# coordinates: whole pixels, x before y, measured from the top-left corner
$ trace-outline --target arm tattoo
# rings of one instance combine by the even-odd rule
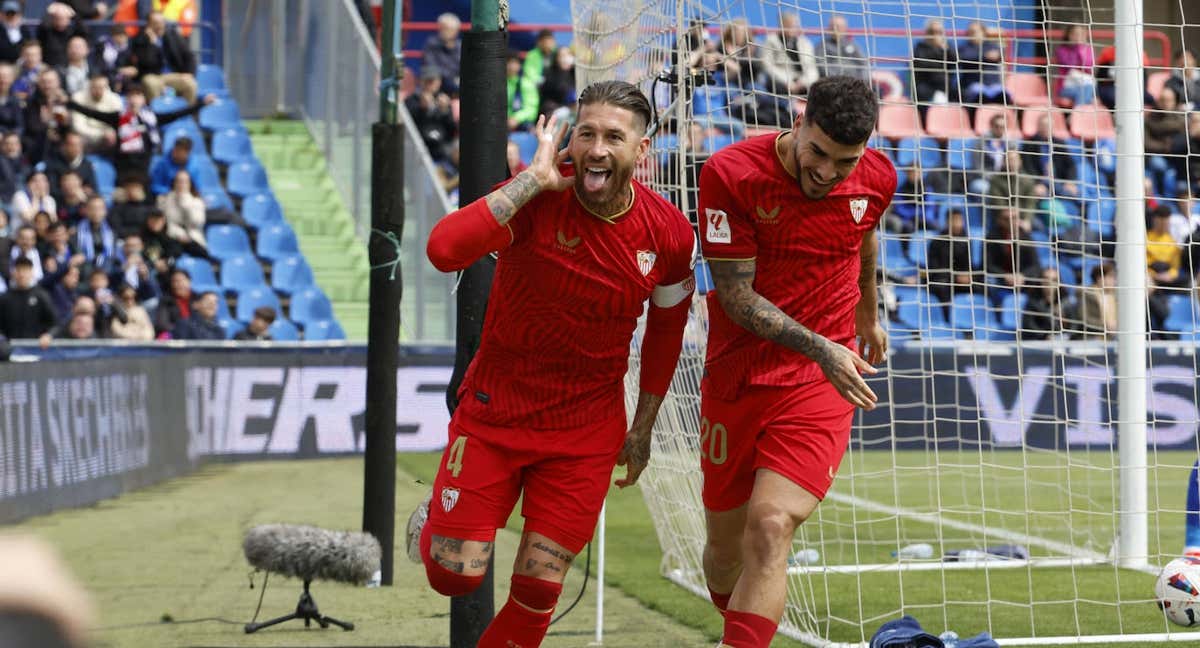
[[[489,209],[500,225],[506,225],[514,216],[520,208],[540,192],[540,188],[535,178],[529,173],[523,172],[515,176],[512,181],[487,195],[485,199]]]
[[[736,323],[762,338],[770,340],[810,358],[823,367],[833,356],[832,344],[824,337],[811,331],[793,319],[753,289],[756,265],[754,260],[742,261],[710,261],[710,267],[719,303],[728,316]]]
[[[633,422],[623,448],[628,466],[644,466],[649,462],[653,426],[664,397],[643,391],[640,392]]]

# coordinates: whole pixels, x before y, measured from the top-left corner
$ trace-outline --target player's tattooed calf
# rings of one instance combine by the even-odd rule
[[[434,560],[445,569],[455,573],[462,574],[464,570],[464,563],[460,561],[454,561],[446,558],[435,552],[433,555]]]
[[[431,544],[435,546],[435,550],[440,549],[448,553],[462,553],[464,541],[460,539],[450,538],[434,535],[431,539]]]
[[[478,569],[485,568],[488,564],[488,559],[484,558],[479,559],[472,559],[469,564],[470,568],[474,569]]]
[[[571,564],[575,556],[568,552],[550,547],[543,543],[539,542],[535,542],[532,546],[534,549],[545,553],[558,559],[564,563]]]

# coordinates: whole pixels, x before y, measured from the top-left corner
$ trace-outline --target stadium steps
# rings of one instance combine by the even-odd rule
[[[245,121],[256,154],[267,171],[271,188],[282,208],[284,216],[296,232],[300,247],[313,270],[317,283],[330,298],[336,315],[350,340],[365,340],[367,332],[367,312],[369,264],[365,247],[356,237],[352,216],[343,204],[321,153],[301,121]]]

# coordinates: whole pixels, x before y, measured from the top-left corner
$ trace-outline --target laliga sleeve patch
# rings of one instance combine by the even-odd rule
[[[726,212],[710,208],[706,208],[706,240],[710,243],[715,243],[728,244],[732,242],[731,229]]]

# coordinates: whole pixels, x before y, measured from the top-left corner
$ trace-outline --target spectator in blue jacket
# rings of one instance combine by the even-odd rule
[[[1012,102],[1004,86],[1002,72],[1004,64],[1002,47],[995,38],[999,33],[997,29],[990,32],[979,22],[973,22],[968,25],[966,39],[958,42],[956,46],[961,99],[964,104],[989,103],[1001,103],[1011,106]],[[973,114],[973,110],[969,105],[967,110]]]
[[[160,157],[153,164],[150,170],[150,190],[153,195],[162,195],[171,191],[176,175],[182,170],[186,170],[198,192],[203,193],[206,189],[201,183],[198,164],[192,156],[193,142],[188,136],[180,136],[175,142],[169,154]]]
[[[226,339],[225,331],[218,322],[216,318],[218,305],[216,293],[208,291],[201,294],[193,301],[191,316],[177,323],[172,333],[173,339],[188,340],[222,340]]]

